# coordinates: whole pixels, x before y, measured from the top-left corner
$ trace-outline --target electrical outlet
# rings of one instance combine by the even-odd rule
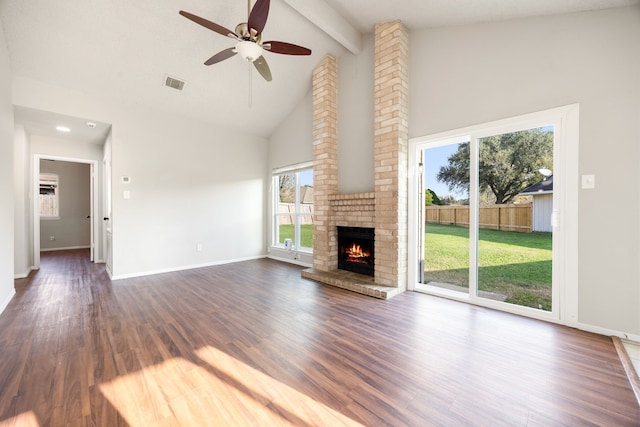
[[[55,236],[50,236],[50,241],[55,241]]]
[[[198,243],[196,246],[196,251],[198,252],[202,252],[203,250],[203,245],[202,243]]]

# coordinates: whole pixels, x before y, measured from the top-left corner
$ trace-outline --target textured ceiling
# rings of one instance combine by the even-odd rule
[[[231,29],[238,23],[247,21],[247,2],[235,0],[64,0],[0,0],[0,14],[9,51],[13,75],[31,78],[97,95],[117,97],[181,115],[262,136],[267,138],[310,89],[311,71],[327,52],[340,57],[346,49],[297,11],[284,0],[272,0],[268,22],[264,30],[264,39],[285,41],[311,48],[314,53],[306,58],[265,53],[273,75],[273,82],[266,82],[237,56],[209,67],[202,63],[215,53],[233,45],[233,40],[214,33],[178,15],[180,9],[199,15]],[[638,0],[351,0],[326,0],[327,4],[341,15],[361,33],[371,33],[374,23],[394,19],[402,19],[410,29],[464,24],[639,4]],[[186,81],[184,90],[180,92],[162,85],[166,74]],[[315,7],[323,0],[297,0]]]

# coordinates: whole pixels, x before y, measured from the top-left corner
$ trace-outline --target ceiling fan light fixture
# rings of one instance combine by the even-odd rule
[[[247,62],[253,62],[257,59],[262,55],[263,48],[255,42],[245,40],[237,43],[235,49],[238,54]]]

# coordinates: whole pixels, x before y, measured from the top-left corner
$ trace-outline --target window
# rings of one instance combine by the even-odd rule
[[[54,174],[42,173],[40,174],[39,193],[39,206],[40,218],[47,219],[59,219],[59,182],[58,175]]]
[[[273,177],[274,198],[273,205],[273,245],[291,250],[311,251],[313,246],[313,168],[308,164],[282,170],[278,170]]]

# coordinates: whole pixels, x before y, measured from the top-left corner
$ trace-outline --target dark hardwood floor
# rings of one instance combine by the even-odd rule
[[[0,318],[0,425],[65,426],[148,426],[163,425],[224,426],[318,425],[413,426],[640,426],[640,409],[610,338],[408,291],[386,302],[302,279],[299,267],[266,259],[111,282],[101,265],[90,264],[85,251],[42,253],[41,270],[26,279]]]

